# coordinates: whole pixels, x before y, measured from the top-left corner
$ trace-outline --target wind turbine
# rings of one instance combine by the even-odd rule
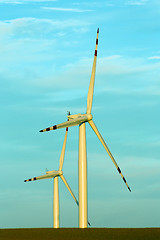
[[[95,78],[96,64],[97,55],[98,39],[99,29],[98,27],[97,33],[96,44],[92,70],[90,82],[87,99],[87,109],[85,114],[79,114],[67,116],[69,121],[40,130],[40,132],[43,132],[68,127],[79,125],[79,159],[78,163],[79,167],[79,227],[82,228],[87,228],[87,164],[86,143],[86,131],[85,124],[87,121],[97,136],[110,157],[115,166],[127,187],[130,192],[131,190],[126,181],[120,169],[113,156],[103,138],[97,128],[92,119],[93,117],[91,113],[92,107],[93,95]]]
[[[58,177],[60,177],[66,186],[70,193],[77,205],[79,205],[79,204],[69,185],[66,180],[63,174],[63,171],[62,171],[64,159],[66,144],[68,131],[68,127],[67,126],[66,131],[64,141],[61,153],[59,165],[59,170],[47,171],[46,170],[46,174],[41,176],[36,177],[25,180],[23,181],[26,182],[38,180],[45,179],[54,178],[54,185],[53,202],[53,227],[55,228],[59,228],[59,192],[58,181]]]

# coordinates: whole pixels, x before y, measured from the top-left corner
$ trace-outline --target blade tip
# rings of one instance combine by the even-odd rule
[[[97,33],[99,33],[99,27],[97,30]]]
[[[24,180],[25,183],[27,180]]]
[[[128,188],[131,193],[131,190],[129,186]]]
[[[40,132],[44,132],[48,131],[55,130],[57,129],[57,125],[53,125],[55,126],[49,127],[48,128],[38,131]]]

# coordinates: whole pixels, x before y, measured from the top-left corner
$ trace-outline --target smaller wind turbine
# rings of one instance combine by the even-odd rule
[[[59,170],[47,171],[46,170],[46,174],[41,176],[36,177],[25,180],[23,181],[26,182],[38,180],[45,179],[54,178],[54,182],[53,207],[53,227],[55,228],[59,228],[59,194],[58,181],[58,177],[60,177],[66,186],[74,200],[79,207],[79,204],[69,185],[66,180],[63,174],[63,171],[62,171],[64,159],[66,144],[68,131],[68,127],[67,126],[66,131],[64,141],[61,153],[59,166]]]

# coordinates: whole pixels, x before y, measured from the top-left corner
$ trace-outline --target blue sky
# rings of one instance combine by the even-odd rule
[[[59,163],[59,159],[65,132],[63,129],[42,134],[38,130],[65,121],[68,110],[73,114],[86,112],[86,101],[92,65],[97,28],[100,28],[95,90],[92,110],[94,121],[109,147],[127,180],[133,192],[129,193],[111,161],[97,138],[87,124],[88,185],[88,217],[92,227],[159,227],[160,175],[160,130],[159,126],[160,116],[160,50],[159,46],[160,36],[159,26],[160,16],[160,2],[156,0],[81,1],[13,0],[0,0],[0,110],[1,114],[0,155],[1,166],[0,171],[0,204],[1,208],[0,219],[0,228],[45,227],[52,227],[53,180],[48,180],[23,183],[24,179],[44,174],[46,168],[50,170],[57,170]],[[69,131],[64,167],[64,174],[76,196],[78,196],[78,127],[71,127]],[[64,184],[60,180],[60,223],[62,227],[78,227],[78,210],[70,195],[65,188]]]

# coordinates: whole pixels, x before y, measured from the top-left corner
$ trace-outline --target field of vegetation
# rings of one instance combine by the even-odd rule
[[[160,228],[90,228],[86,229],[70,228],[50,229],[52,228],[42,229],[44,228],[38,229],[39,228],[35,229],[0,229],[0,240],[11,240],[42,240],[40,239],[49,240],[82,240],[91,240],[89,239],[96,240],[160,240]]]

